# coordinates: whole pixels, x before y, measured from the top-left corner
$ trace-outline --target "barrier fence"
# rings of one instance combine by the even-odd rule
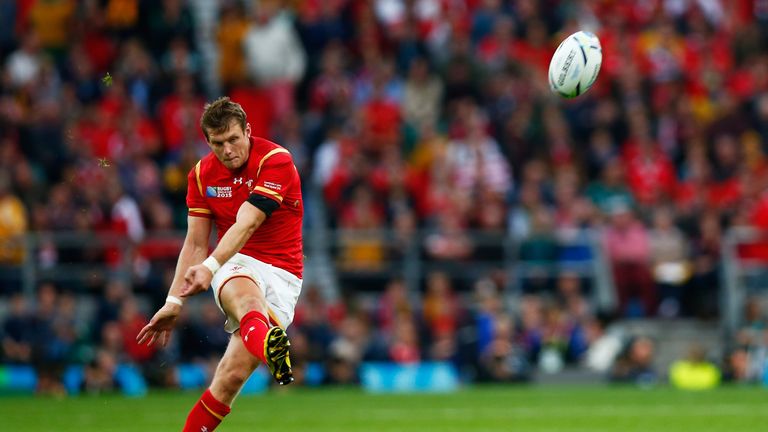
[[[416,231],[404,236],[392,230],[365,231],[343,230],[327,230],[320,239],[305,244],[305,280],[321,285],[327,294],[334,296],[350,291],[378,291],[391,278],[401,278],[414,293],[422,288],[426,275],[434,271],[444,272],[455,281],[457,287],[469,288],[472,282],[496,272],[503,272],[507,281],[506,294],[519,295],[533,281],[567,272],[575,273],[589,283],[592,303],[598,307],[609,308],[615,304],[610,268],[599,242],[599,232],[592,230],[559,231],[550,238],[554,247],[549,257],[527,256],[528,240],[515,239],[506,234],[471,231],[463,232],[461,236],[470,246],[471,252],[459,259],[443,259],[430,255],[430,244],[445,240],[440,232]],[[0,282],[6,287],[20,287],[30,297],[34,296],[36,286],[43,280],[86,291],[114,278],[133,284],[146,280],[153,267],[173,268],[184,238],[184,231],[156,233],[137,243],[122,235],[87,232],[44,232],[30,233],[24,237],[25,257],[21,267],[3,266],[0,272]],[[748,297],[766,298],[768,291],[768,234],[747,228],[732,228],[725,233],[721,247],[720,314],[724,330],[734,331],[742,318],[744,303]]]
[[[609,308],[614,302],[610,271],[600,248],[598,232],[588,230],[559,232],[545,240],[547,253],[529,251],[541,246],[541,238],[535,246],[528,240],[517,240],[504,233],[472,231],[462,232],[459,239],[434,231],[416,231],[404,236],[392,230],[327,230],[322,240],[305,243],[305,280],[322,286],[328,295],[335,296],[350,291],[379,291],[388,280],[400,277],[414,293],[422,287],[425,277],[435,271],[446,273],[458,289],[468,290],[477,279],[501,273],[506,281],[506,293],[512,295],[523,293],[531,283],[567,272],[577,275],[585,281],[594,305]],[[185,232],[173,231],[152,234],[140,242],[133,242],[124,235],[74,232],[44,232],[32,233],[25,236],[25,258],[20,268],[0,274],[6,286],[18,283],[27,295],[33,296],[36,286],[42,281],[51,281],[77,292],[100,286],[113,279],[140,286],[147,283],[162,283],[162,276],[155,273],[174,268]],[[440,256],[436,251],[441,243],[461,242],[466,244],[467,251],[463,256],[452,258]]]

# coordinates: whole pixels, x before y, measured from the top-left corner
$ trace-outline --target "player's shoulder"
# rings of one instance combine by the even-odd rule
[[[258,166],[263,166],[268,163],[270,165],[278,163],[292,162],[292,157],[289,151],[280,145],[264,138],[254,138],[254,142],[258,155]]]
[[[213,152],[208,152],[204,157],[200,159],[199,163],[202,169],[203,168],[211,168],[219,166],[221,164],[217,164],[218,160]]]
[[[208,175],[214,174],[218,174],[222,167],[217,161],[215,155],[211,152],[206,155],[197,162],[192,168],[190,174],[194,174],[196,177],[201,178]]]
[[[285,153],[290,155],[289,151],[279,144],[264,138],[254,137],[253,140],[255,148],[258,152],[263,154],[278,153]]]

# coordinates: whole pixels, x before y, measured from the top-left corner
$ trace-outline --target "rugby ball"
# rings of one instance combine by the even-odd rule
[[[602,61],[602,52],[600,42],[596,35],[590,32],[580,31],[569,36],[560,43],[551,60],[548,75],[549,84],[552,91],[566,98],[573,98],[586,92],[594,83],[599,73]]]

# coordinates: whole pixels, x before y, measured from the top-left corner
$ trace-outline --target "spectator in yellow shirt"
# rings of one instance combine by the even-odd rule
[[[68,45],[72,34],[72,27],[76,4],[74,0],[46,0],[42,1],[36,1],[29,14],[29,21],[32,28],[39,37],[41,46],[47,50],[57,58],[62,57],[66,51]]]
[[[4,264],[19,265],[23,258],[22,240],[21,237],[26,233],[27,227],[27,212],[21,200],[11,193],[10,184],[10,177],[6,174],[0,174],[0,264]]]
[[[676,361],[671,365],[669,375],[671,384],[677,388],[687,390],[705,390],[715,388],[720,384],[721,376],[721,372],[717,367],[706,359],[704,350],[699,344],[694,344],[690,349],[687,358]]]
[[[244,59],[243,42],[249,26],[249,22],[246,17],[246,14],[241,4],[235,3],[228,3],[223,6],[220,17],[219,26],[216,35],[219,51],[219,74],[221,82],[225,89],[230,89],[235,86],[244,82],[246,78],[246,67]]]

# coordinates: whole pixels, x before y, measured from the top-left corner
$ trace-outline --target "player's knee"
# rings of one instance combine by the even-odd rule
[[[255,295],[250,295],[241,297],[238,301],[239,305],[239,310],[243,312],[243,314],[254,310],[264,314],[267,312],[267,306],[266,301],[263,296],[254,294]]]

